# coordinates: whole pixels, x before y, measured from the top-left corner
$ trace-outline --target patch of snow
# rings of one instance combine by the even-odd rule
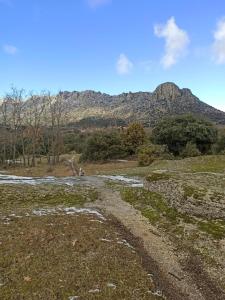
[[[74,300],[79,299],[79,296],[69,296],[68,300]]]
[[[103,224],[104,222],[100,220],[96,220],[93,219],[89,221],[91,222],[95,222]]]
[[[125,176],[121,175],[99,175],[99,177],[105,178],[110,180],[124,182],[134,187],[143,187],[143,184],[141,180],[133,179],[134,178],[129,178]]]
[[[0,184],[24,184],[33,185],[46,184],[50,184],[63,185],[72,186],[77,183],[79,183],[81,179],[77,177],[56,177],[52,176],[40,177],[27,177],[11,175],[0,174]]]
[[[159,297],[163,297],[164,299],[162,291],[158,290],[157,290],[154,292],[150,291],[148,292],[155,296]]]
[[[130,162],[127,160],[119,159],[116,161],[121,162]]]
[[[59,207],[55,208],[42,208],[33,210],[32,213],[37,216],[43,216],[47,215],[64,213],[68,215],[83,214],[88,214],[97,216],[98,218],[102,220],[106,220],[104,216],[99,212],[97,210],[84,208],[68,207]],[[28,215],[29,217],[29,214]]]
[[[113,241],[105,238],[101,238],[100,240],[106,242],[111,242]]]
[[[144,187],[144,184],[142,183],[134,183],[136,184],[132,184],[131,187],[134,187],[139,188],[140,186],[140,188]]]
[[[112,283],[107,283],[107,287],[109,288],[116,289],[116,285]]]
[[[134,247],[129,244],[124,238],[123,240],[119,241],[116,242],[119,244],[121,244],[127,246],[129,248],[133,249],[134,251]]]
[[[91,293],[99,293],[100,291],[100,289],[96,288],[98,289],[92,289],[87,292]]]

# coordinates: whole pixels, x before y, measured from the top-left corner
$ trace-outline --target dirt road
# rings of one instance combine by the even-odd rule
[[[152,273],[158,283],[158,287],[163,293],[167,299],[176,300],[176,299],[191,300],[208,300],[225,299],[225,295],[218,289],[214,285],[203,273],[196,277],[196,271],[193,266],[187,267],[186,270],[181,266],[178,256],[174,250],[172,245],[165,236],[163,236],[150,224],[146,218],[142,216],[140,212],[127,203],[122,200],[119,192],[106,188],[101,183],[98,189],[99,189],[101,199],[94,203],[87,205],[103,210],[107,215],[112,216],[123,226],[125,231],[127,231],[128,242],[132,244],[142,257],[144,267],[151,273]],[[192,270],[194,270],[194,274],[192,274]]]

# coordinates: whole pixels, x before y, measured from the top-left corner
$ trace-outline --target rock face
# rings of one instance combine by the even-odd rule
[[[182,93],[178,86],[172,83],[165,83],[160,85],[159,85],[156,89],[153,94],[153,98],[154,97],[158,100],[162,99],[175,100],[177,97],[181,97],[182,95]]]
[[[175,115],[192,114],[208,119],[218,124],[225,124],[225,113],[214,108],[201,101],[187,88],[181,89],[173,83],[167,83],[160,84],[153,93],[149,92],[124,93],[112,96],[104,93],[89,90],[82,92],[75,91],[71,92],[65,91],[60,93],[67,111],[68,111],[66,123],[75,123],[82,127],[103,126],[112,125],[124,125],[136,121],[141,122],[146,126],[153,126],[164,117]],[[30,103],[28,99],[27,104]]]
[[[156,122],[164,117],[174,115],[188,114],[190,113],[210,120],[219,124],[225,124],[225,113],[214,108],[201,101],[188,89],[181,89],[173,83],[165,83],[160,85],[159,85],[153,93],[149,92],[125,93],[114,96],[98,92],[91,91],[77,92],[62,92],[61,95],[64,99],[69,111],[68,122],[75,123],[79,121],[81,122],[86,119],[111,120],[122,120],[126,123],[133,121],[139,121],[147,125],[153,126]]]

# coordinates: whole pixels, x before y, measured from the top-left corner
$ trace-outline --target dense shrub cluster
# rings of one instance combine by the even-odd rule
[[[180,116],[165,119],[160,121],[153,129],[151,137],[146,135],[146,132],[141,124],[137,123],[130,124],[128,128],[115,130],[110,129],[92,132],[85,132],[75,131],[75,132],[64,135],[65,152],[75,151],[81,154],[81,161],[104,161],[114,159],[119,159],[134,155],[138,157],[139,166],[148,166],[156,159],[173,159],[175,155],[184,158],[197,156],[205,154],[212,154],[225,153],[225,130],[218,131],[216,127],[210,122],[191,116]]]
[[[198,151],[194,151],[194,147],[202,154],[207,154],[211,152],[212,146],[217,140],[217,129],[210,122],[190,116],[180,116],[178,117],[173,117],[166,119],[162,120],[153,130],[153,139],[155,143],[160,144],[164,144],[168,146],[169,151],[176,155],[182,155],[182,153],[187,154],[188,151],[192,152],[196,155]]]
[[[82,161],[105,161],[110,159],[114,159],[123,158],[127,156],[127,152],[122,140],[120,134],[116,132],[98,132],[94,133],[88,138],[80,159]]]
[[[151,164],[155,159],[172,159],[173,157],[173,155],[169,153],[167,146],[163,145],[146,144],[139,148],[138,155],[138,161],[140,166],[147,166]]]

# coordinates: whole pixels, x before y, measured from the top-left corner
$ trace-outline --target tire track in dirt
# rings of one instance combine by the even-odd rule
[[[162,290],[167,299],[176,300],[208,300],[208,298],[203,296],[204,294],[200,291],[190,275],[182,269],[182,268],[170,242],[157,231],[148,221],[145,217],[128,203],[124,202],[121,198],[119,192],[100,186],[99,185],[100,200],[88,205],[102,210],[108,215],[111,215],[126,229],[129,242],[134,243],[134,245],[143,260],[143,264],[149,271],[153,273],[160,289]]]

